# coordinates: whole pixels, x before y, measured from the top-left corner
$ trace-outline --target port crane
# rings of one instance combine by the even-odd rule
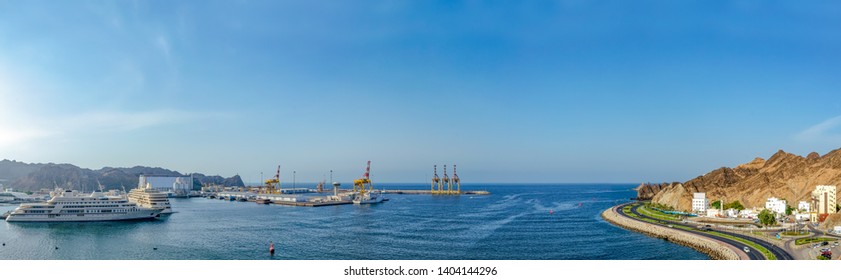
[[[455,194],[461,194],[460,187],[460,180],[456,172],[456,166],[454,163],[453,168],[454,168],[453,172],[453,176],[451,179],[452,183],[457,186],[457,192],[456,190]]]
[[[434,174],[431,183],[431,190],[432,194],[437,194],[439,189],[440,189],[440,179],[437,174],[437,165],[434,165]],[[437,186],[437,190],[436,188]]]
[[[366,170],[362,178],[354,180],[353,192],[357,192],[361,195],[363,195],[367,192],[373,191],[372,183],[369,177],[370,171],[370,165],[371,161],[368,160]]]
[[[268,194],[276,194],[280,193],[280,179],[279,181],[280,173],[280,165],[278,165],[277,171],[275,176],[272,178],[265,181],[265,193]]]
[[[446,194],[450,194],[451,192],[451,188],[450,179],[447,174],[446,165],[444,165],[444,174],[442,180],[441,178],[442,184],[442,188],[441,192]],[[446,185],[446,191],[444,191],[443,186],[445,183]]]

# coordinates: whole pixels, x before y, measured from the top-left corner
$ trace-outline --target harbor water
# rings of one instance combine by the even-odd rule
[[[205,260],[228,259],[240,260],[289,259],[373,259],[377,260],[494,259],[582,260],[619,259],[708,259],[708,257],[691,249],[616,227],[602,220],[600,212],[635,195],[632,184],[574,184],[472,185],[461,185],[464,190],[488,190],[490,195],[437,196],[427,195],[387,195],[390,201],[373,205],[348,205],[317,207],[299,207],[197,198],[172,200],[174,214],[162,220],[121,222],[56,223],[16,223],[0,222],[0,241],[7,245],[0,247],[0,259],[54,259],[65,260],[88,259],[191,259]],[[380,184],[377,188],[396,189],[429,189],[427,184]],[[276,249],[274,256],[268,255],[269,242],[273,242]],[[5,212],[16,206],[0,206],[0,211]]]

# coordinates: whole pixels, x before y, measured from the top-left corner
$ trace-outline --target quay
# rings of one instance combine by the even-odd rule
[[[354,203],[351,201],[306,201],[302,202],[284,201],[272,201],[273,204],[292,206],[314,207],[329,206],[343,205],[350,204]]]
[[[387,194],[421,194],[430,195],[435,194],[435,191],[429,190],[382,190],[382,193]],[[485,191],[463,191],[462,190],[461,195],[489,195],[490,193],[491,192]]]

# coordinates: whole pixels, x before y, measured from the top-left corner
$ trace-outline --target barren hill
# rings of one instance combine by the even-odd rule
[[[654,187],[642,185],[637,189],[640,198],[651,197],[653,202],[672,206],[679,210],[687,211],[691,210],[691,201],[693,192],[705,192],[710,201],[722,199],[728,202],[739,200],[745,207],[763,207],[767,198],[773,196],[787,200],[789,205],[796,207],[798,201],[809,201],[811,192],[816,185],[836,185],[841,187],[841,148],[821,156],[816,153],[811,153],[806,157],[791,154],[780,150],[767,160],[757,158],[750,162],[733,168],[723,167],[683,183],[675,183]]]

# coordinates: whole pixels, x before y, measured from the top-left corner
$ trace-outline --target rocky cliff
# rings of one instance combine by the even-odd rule
[[[677,182],[673,183],[644,183],[635,188],[638,194],[636,199],[643,200],[650,200],[658,193],[663,189],[668,187],[674,184],[680,184]]]
[[[683,183],[674,183],[662,186],[658,192],[654,187],[639,187],[638,192],[640,198],[651,197],[653,202],[672,206],[679,210],[687,211],[691,209],[691,201],[693,192],[704,192],[711,201],[722,199],[727,202],[738,200],[746,207],[763,206],[767,198],[773,196],[782,198],[788,201],[789,205],[796,207],[797,201],[808,201],[812,190],[817,185],[836,185],[841,187],[841,148],[821,156],[816,153],[811,153],[806,157],[791,154],[780,150],[768,159],[757,158],[750,162],[733,168],[723,167]]]
[[[71,164],[29,164],[13,161],[5,160],[0,162],[0,184],[22,191],[33,191],[58,187],[77,189],[85,191],[90,191],[98,189],[100,185],[106,190],[113,189],[120,189],[124,187],[128,190],[138,185],[138,178],[140,174],[166,176],[189,176],[178,172],[158,167],[150,167],[138,166],[127,168],[121,168],[107,167],[97,170],[81,168]],[[218,184],[228,186],[245,186],[239,176],[227,178],[219,176],[208,176],[198,173],[193,173],[194,187],[199,187],[203,184]]]

